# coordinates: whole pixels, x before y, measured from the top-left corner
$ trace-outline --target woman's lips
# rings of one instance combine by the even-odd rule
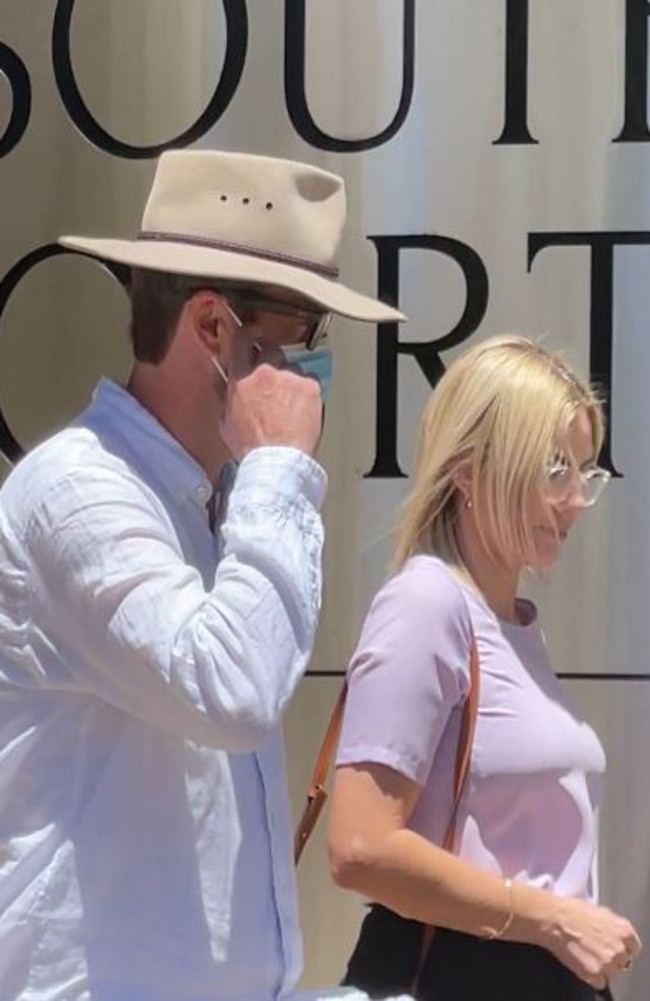
[[[568,529],[555,528],[550,526],[545,526],[536,526],[537,530],[553,537],[554,539],[559,538],[563,542],[565,541],[568,535]]]

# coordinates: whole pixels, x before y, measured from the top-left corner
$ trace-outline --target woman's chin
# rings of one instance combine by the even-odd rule
[[[535,531],[536,555],[534,563],[537,568],[541,570],[547,570],[553,567],[558,561],[562,553],[562,549],[566,538],[566,533],[562,534],[550,529],[540,528]]]

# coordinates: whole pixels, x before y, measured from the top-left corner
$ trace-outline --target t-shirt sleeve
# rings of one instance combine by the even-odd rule
[[[466,602],[461,587],[444,565],[435,558],[420,557],[414,559],[382,588],[373,601],[349,668],[348,692],[337,765],[372,763],[387,765],[420,785],[425,784],[437,748],[452,710],[464,701],[470,686],[469,664],[471,644],[471,626]]]

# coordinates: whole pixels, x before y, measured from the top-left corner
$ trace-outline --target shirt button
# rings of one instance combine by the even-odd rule
[[[206,503],[210,497],[211,491],[206,485],[202,485],[196,488],[196,495],[198,499],[201,503]]]

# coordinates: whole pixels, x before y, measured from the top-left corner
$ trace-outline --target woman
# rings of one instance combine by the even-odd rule
[[[394,575],[374,599],[350,668],[348,696],[330,812],[330,856],[334,880],[376,902],[365,921],[345,980],[379,998],[418,982],[418,996],[435,1001],[572,1001],[610,997],[608,984],[631,964],[642,946],[630,922],[597,904],[597,822],[605,755],[595,734],[569,703],[549,665],[534,604],[516,597],[523,568],[548,569],[555,563],[573,523],[595,502],[610,475],[596,464],[603,434],[601,404],[557,358],[522,337],[489,339],[460,356],[441,379],[423,416],[414,487],[401,522]],[[470,690],[479,698],[469,771],[453,824],[454,770],[460,752],[463,706]],[[437,927],[430,948],[423,951],[423,924]],[[474,643],[479,667],[478,681],[469,682]]]

